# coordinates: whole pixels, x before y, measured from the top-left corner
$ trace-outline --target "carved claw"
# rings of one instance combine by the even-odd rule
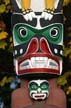
[[[35,13],[30,9],[23,11],[23,15],[26,21],[30,20],[31,22],[34,17],[35,17]]]
[[[51,20],[53,18],[53,14],[54,14],[53,10],[47,9],[45,9],[42,13],[41,17],[45,19],[46,20]]]

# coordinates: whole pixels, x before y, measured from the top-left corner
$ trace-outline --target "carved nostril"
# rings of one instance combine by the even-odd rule
[[[38,47],[38,42],[37,38],[33,38],[28,46],[28,50],[27,53],[33,53],[37,51]]]
[[[42,52],[51,53],[51,51],[48,43],[46,39],[45,38],[41,38],[40,43],[40,48]]]

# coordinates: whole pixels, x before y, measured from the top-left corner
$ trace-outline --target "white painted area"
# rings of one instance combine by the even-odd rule
[[[26,69],[30,69],[29,68],[31,69],[36,68],[45,68],[54,69],[58,70],[58,65],[56,61],[51,59],[52,58],[44,57],[31,57],[31,59],[28,59],[24,61],[20,64],[20,70]]]
[[[31,9],[35,12],[42,12],[45,8],[45,0],[31,0]]]
[[[15,0],[19,8],[21,9],[21,0]]]
[[[58,4],[60,0],[55,0],[54,5],[55,10],[58,6]]]
[[[33,11],[38,12],[42,12],[45,8],[45,0],[30,0],[30,2],[31,6],[30,6]],[[15,0],[19,8],[21,9],[21,0]],[[58,6],[59,0],[55,0],[54,5],[55,10]],[[26,4],[27,2],[27,0],[26,0]]]

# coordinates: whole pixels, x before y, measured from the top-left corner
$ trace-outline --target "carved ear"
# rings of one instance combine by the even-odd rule
[[[54,3],[55,13],[58,12],[60,12],[61,11],[63,6],[63,1],[65,0],[54,0]]]
[[[12,7],[14,12],[21,12],[21,0],[11,0]]]

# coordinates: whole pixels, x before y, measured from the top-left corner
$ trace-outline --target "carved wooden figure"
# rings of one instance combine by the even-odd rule
[[[14,47],[14,51],[13,56],[14,54],[14,65],[16,73],[21,79],[21,85],[19,89],[15,90],[12,94],[12,108],[66,108],[66,98],[64,93],[57,85],[57,78],[62,72],[62,60],[63,52],[62,54],[63,40],[63,17],[62,8],[63,0],[18,0],[11,0],[12,5],[13,9],[12,18],[12,30]]]

